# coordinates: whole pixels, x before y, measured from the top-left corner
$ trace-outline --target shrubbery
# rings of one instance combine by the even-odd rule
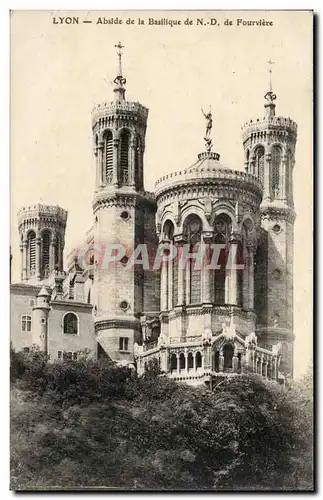
[[[103,487],[145,489],[312,489],[312,390],[309,377],[298,384],[292,384],[285,388],[250,375],[225,380],[218,384],[212,392],[203,387],[193,388],[183,384],[177,384],[159,373],[155,365],[141,378],[131,369],[114,367],[106,362],[82,358],[78,361],[47,363],[47,357],[35,349],[27,355],[12,352],[11,359],[12,398],[11,421],[11,485],[12,489]]]

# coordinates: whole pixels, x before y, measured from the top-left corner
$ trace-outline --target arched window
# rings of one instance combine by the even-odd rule
[[[226,370],[232,369],[233,351],[233,346],[230,344],[226,344],[223,348],[223,354],[224,362],[223,367],[224,365],[224,370],[228,369]]]
[[[130,138],[130,134],[129,130],[126,129],[121,132],[120,143],[120,160],[121,178],[121,182],[124,184],[128,184],[129,180],[129,154]]]
[[[280,191],[280,174],[282,155],[281,148],[278,146],[274,146],[272,150],[272,169],[271,184],[271,188],[272,196],[275,198],[279,197]]]
[[[247,174],[249,170],[249,163],[250,153],[249,149],[247,149],[245,155],[246,170]]]
[[[141,187],[141,173],[142,175],[141,166],[141,144],[139,136],[136,137],[135,146],[135,152],[134,150],[135,158],[134,166],[135,172],[134,170],[135,181],[135,185],[136,189],[140,189]]]
[[[111,131],[110,130],[105,134],[104,139],[104,155],[105,171],[106,184],[112,183],[113,177],[113,136]]]
[[[41,256],[41,267],[42,273],[44,276],[48,276],[49,272],[50,254],[50,245],[51,235],[50,231],[45,230],[42,234],[41,243],[42,247]]]
[[[171,356],[170,363],[171,367],[170,365],[171,372],[176,371],[177,369],[177,359],[176,354],[172,354]]]
[[[243,305],[243,269],[237,269],[237,305],[242,307]],[[238,241],[237,245],[236,260],[236,264],[239,265],[244,264],[243,246],[243,242],[239,241]]]
[[[63,332],[64,334],[68,334],[77,335],[78,333],[78,319],[75,313],[66,313],[63,319]]]
[[[285,182],[286,198],[288,202],[290,198],[290,189],[292,176],[291,163],[291,153],[289,150],[286,155],[286,165],[285,178]]]
[[[34,231],[31,231],[28,236],[28,263],[29,275],[31,276],[35,274],[36,270],[36,235]]]
[[[61,256],[63,248],[62,247],[62,240],[61,235],[57,234],[56,236],[55,247],[55,267],[56,269],[62,267]]]
[[[180,370],[184,370],[185,368],[185,358],[184,353],[180,353],[179,360]]]
[[[227,261],[229,250],[229,238],[231,230],[231,220],[225,213],[215,219],[214,227],[215,231],[215,236],[214,243],[220,245],[225,245],[225,248],[221,249],[218,260],[217,265],[221,265],[220,269],[214,269],[214,298],[215,304],[220,305],[225,304],[225,289],[226,269]]]
[[[259,180],[263,183],[264,181],[264,167],[265,151],[263,147],[258,147],[255,154],[256,160],[256,173]]]
[[[201,303],[201,265],[193,258],[186,260],[186,284],[185,288],[186,292],[186,303],[189,304]],[[191,215],[184,226],[184,232],[189,249],[190,254],[194,253],[198,255],[201,243],[202,223],[199,216]]]
[[[196,368],[201,368],[202,366],[202,356],[200,352],[197,352],[196,355]]]
[[[213,351],[213,360],[212,367],[213,371],[218,372],[219,370],[219,351],[217,350],[218,351]]]
[[[193,369],[194,364],[193,361],[193,355],[190,351],[190,353],[188,353],[187,361],[188,365],[188,370]]]
[[[162,262],[163,270],[167,276],[167,288],[160,292],[167,295],[167,309],[177,305],[178,289],[177,290],[178,276],[178,262],[176,258],[168,262],[166,260]],[[173,244],[174,230],[174,226],[172,221],[168,220],[164,223],[162,233],[163,237],[162,237],[164,241]],[[165,254],[166,256],[166,249]]]

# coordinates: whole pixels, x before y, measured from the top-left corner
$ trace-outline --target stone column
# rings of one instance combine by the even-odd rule
[[[230,262],[226,263],[230,266],[230,268],[226,270],[230,275],[229,296],[229,303],[232,305],[237,305],[238,303],[237,299],[238,291],[237,271],[234,267],[236,263],[234,262]],[[231,236],[230,241],[230,245],[237,245],[240,240],[240,236],[236,234]],[[237,251],[236,254],[237,256]]]
[[[271,158],[271,154],[267,153],[266,155],[265,153],[264,173],[264,183],[263,200],[270,200],[270,176]]]
[[[136,138],[132,137],[130,142],[129,155],[129,163],[130,167],[129,176],[129,183],[134,189],[137,188],[136,183],[135,164],[136,144],[135,139]],[[138,180],[139,178],[139,171],[138,169],[137,178]]]
[[[249,309],[249,270],[250,262],[248,249],[244,248],[244,259],[243,280],[243,308],[245,309]]]
[[[193,353],[193,370],[196,371],[196,353]]]
[[[255,168],[255,158],[254,156],[250,158],[249,167],[249,172],[250,174],[255,176],[256,175]]]
[[[186,261],[185,270],[185,302],[186,304],[190,304],[191,300],[190,292],[191,282],[191,271],[190,273],[191,267],[191,262],[188,258]]]
[[[219,354],[219,372],[223,372],[224,368],[224,360],[223,351],[224,350],[220,349]]]
[[[27,261],[28,259],[27,254],[28,244],[28,240],[24,239],[22,243],[22,279],[25,280],[27,279],[27,267],[28,265]]]
[[[167,311],[168,305],[168,298],[167,294],[168,282],[168,262],[163,261],[161,264],[160,288],[161,306],[161,312]]]
[[[171,310],[173,307],[173,261],[172,259],[167,262],[168,269],[167,271],[168,273],[167,288],[168,306],[168,310]]]
[[[117,186],[118,186],[119,182],[120,182],[118,170],[118,166],[119,162],[118,163],[119,143],[119,139],[117,138],[116,137],[113,141],[113,184]]]
[[[276,356],[273,360],[272,365],[272,378],[275,380],[277,380],[278,373],[277,364],[277,358]]]
[[[180,374],[180,354],[178,353],[176,353],[177,363],[177,374]]]
[[[139,173],[138,177],[139,187],[138,185],[139,190],[143,190],[143,168],[144,160],[143,162],[144,156],[145,146],[146,145],[142,144],[139,151],[140,152],[139,159]]]
[[[95,146],[94,149],[95,162],[96,170],[95,182],[95,186],[96,188],[99,184],[100,173],[99,168],[99,161],[98,150],[99,152],[98,146]]]
[[[185,362],[185,371],[188,372],[188,352],[184,352]]]
[[[233,355],[232,362],[232,369],[234,373],[237,373],[238,371],[238,360],[237,351],[235,350]]]
[[[249,276],[248,291],[249,299],[248,308],[251,310],[255,309],[254,308],[254,255],[256,251],[256,245],[251,243],[248,247],[248,252],[249,256],[248,260],[249,266]]]
[[[287,155],[285,154],[283,154],[281,163],[280,182],[280,198],[284,201],[286,201],[287,198],[286,193],[286,173]]]
[[[184,305],[185,290],[184,286],[185,286],[184,274],[185,270],[182,264],[181,259],[183,248],[183,240],[176,240],[177,254],[178,276],[178,296],[177,305],[181,305],[180,306]]]
[[[211,275],[212,271],[209,267],[211,257],[210,246],[213,240],[213,233],[209,232],[204,234],[203,235],[203,240],[202,244],[204,245],[204,250],[202,262],[201,279],[201,283],[202,287],[201,294],[202,303],[208,303],[208,304],[212,302],[211,295]]]
[[[267,378],[268,376],[268,368],[267,370],[268,366],[268,360],[265,360],[264,363],[264,377]]]
[[[51,238],[49,250],[49,266],[50,272],[54,270],[55,268],[55,244],[58,244],[55,237]],[[59,265],[59,260],[57,263],[58,267]],[[60,249],[59,250],[60,252]]]
[[[105,169],[103,168],[104,164],[103,158],[104,142],[105,141],[101,141],[98,143],[97,152],[97,186],[101,186],[105,184],[106,182],[105,173]]]
[[[263,361],[263,356],[261,356],[260,359],[260,375],[262,376]]]
[[[37,279],[39,279],[41,274],[41,261],[43,256],[41,254],[41,240],[40,236],[37,235],[36,240],[36,264],[35,275]]]

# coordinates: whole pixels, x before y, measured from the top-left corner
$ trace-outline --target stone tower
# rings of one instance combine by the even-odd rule
[[[48,278],[49,274],[54,270],[63,270],[63,252],[65,241],[65,233],[67,217],[67,212],[59,206],[50,206],[39,203],[33,206],[23,207],[18,214],[18,225],[20,238],[21,242],[20,246],[21,254],[21,278],[23,282],[37,282]]]
[[[293,239],[295,215],[293,200],[293,171],[295,160],[295,149],[297,137],[297,124],[289,118],[276,116],[275,109],[276,96],[273,92],[270,78],[269,90],[265,96],[265,115],[262,119],[252,120],[243,126],[243,141],[245,160],[245,170],[259,178],[263,184],[264,192],[261,207],[261,229],[255,261],[255,311],[257,315],[257,334],[265,345],[269,347],[277,343],[281,343],[284,366],[280,368],[287,373],[293,374]]]
[[[143,180],[143,163],[148,109],[137,102],[130,102],[125,99],[125,79],[122,74],[121,59],[122,44],[116,45],[118,57],[118,72],[114,82],[114,101],[98,104],[92,111],[92,127],[94,143],[94,152],[96,163],[96,180],[93,200],[95,264],[93,292],[94,302],[94,318],[98,344],[98,355],[104,353],[116,361],[133,361],[133,347],[135,341],[140,342],[141,330],[139,317],[145,310],[157,310],[152,294],[148,284],[150,271],[137,266],[132,266],[129,258],[138,243],[150,241],[154,242],[155,203],[153,195],[144,191]],[[117,262],[109,262],[108,258],[114,250],[122,259]]]
[[[38,295],[37,296],[35,304],[33,308],[33,320],[32,343],[38,346],[41,351],[48,352],[48,314],[50,310],[49,300],[50,296],[45,286],[43,285]]]

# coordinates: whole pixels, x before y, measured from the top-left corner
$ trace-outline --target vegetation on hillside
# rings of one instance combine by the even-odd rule
[[[175,490],[196,489],[235,490],[258,489],[313,490],[312,459],[312,389],[310,376],[285,388],[250,375],[221,380],[212,392],[204,387],[193,388],[183,384],[177,384],[160,374],[154,365],[142,378],[128,368],[116,368],[106,362],[89,360],[85,356],[77,361],[63,361],[48,363],[45,355],[34,348],[28,355],[11,351],[11,490],[84,488],[101,487],[109,488]]]

